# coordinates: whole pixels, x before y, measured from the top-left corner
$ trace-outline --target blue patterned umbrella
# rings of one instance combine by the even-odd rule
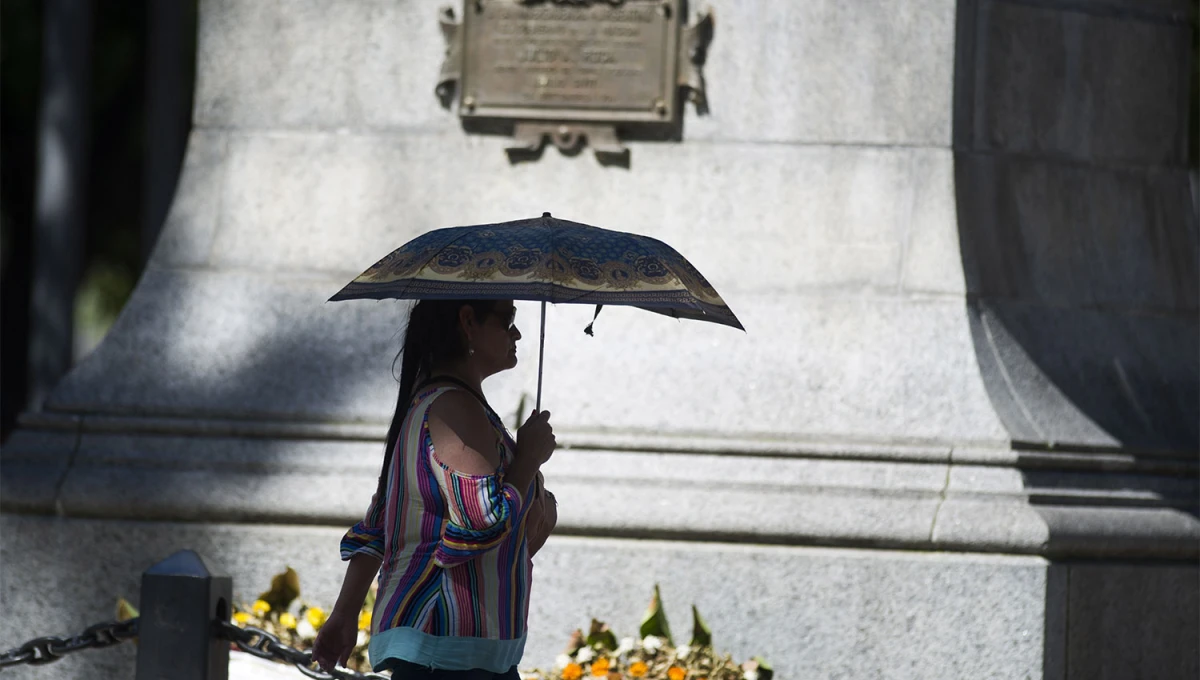
[[[601,305],[628,305],[678,318],[694,319],[745,329],[712,286],[690,262],[669,245],[646,236],[608,230],[556,218],[545,212],[541,217],[504,223],[438,229],[421,235],[384,257],[330,299],[334,301],[357,299],[508,299],[542,301],[542,330],[539,357],[538,408],[541,389],[541,358],[544,352],[545,303],[579,303]]]

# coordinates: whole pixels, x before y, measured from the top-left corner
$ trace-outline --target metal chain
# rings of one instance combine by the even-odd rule
[[[222,636],[237,645],[239,649],[260,658],[280,661],[291,664],[305,675],[316,680],[389,680],[390,676],[374,673],[365,674],[354,671],[334,669],[329,672],[313,669],[311,653],[298,650],[285,644],[276,636],[264,630],[252,626],[240,627],[228,621],[218,621],[217,625]]]
[[[133,638],[137,636],[139,620],[135,618],[124,621],[113,621],[95,624],[76,636],[65,638],[51,636],[36,638],[19,647],[10,650],[0,655],[0,669],[11,666],[22,664],[38,665],[51,663],[60,659],[67,654],[87,649],[109,647]]]
[[[67,654],[87,649],[109,647],[138,636],[139,618],[123,621],[112,621],[93,625],[78,635],[66,638],[51,636],[37,638],[0,655],[0,669],[21,664],[41,665],[57,661]],[[312,662],[311,653],[298,650],[283,643],[277,636],[256,627],[241,628],[228,621],[215,621],[219,637],[234,643],[243,651],[260,658],[282,661],[294,666],[305,675],[316,680],[387,680],[390,676],[373,673],[366,674],[335,669],[329,673],[311,668]]]

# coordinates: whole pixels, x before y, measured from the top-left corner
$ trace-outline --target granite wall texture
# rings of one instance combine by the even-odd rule
[[[1198,443],[1197,219],[1185,161],[1192,4],[1103,0],[927,0],[839,3],[713,2],[718,25],[706,68],[711,116],[687,115],[682,143],[633,143],[629,169],[547,151],[537,162],[509,165],[500,138],[466,135],[432,94],[443,49],[434,7],[396,0],[205,0],[201,6],[195,122],[179,190],[153,259],[112,332],[0,451],[0,597],[0,640],[17,644],[36,632],[70,632],[110,615],[115,596],[135,594],[139,572],[179,548],[194,548],[225,566],[246,598],[286,563],[298,568],[313,600],[331,602],[341,579],[335,541],[368,503],[397,386],[391,373],[406,309],[400,302],[324,304],[344,283],[395,246],[430,228],[531,216],[540,212],[663,238],[698,265],[744,322],[748,333],[607,308],[590,339],[580,333],[592,310],[560,306],[548,315],[545,396],[563,446],[545,471],[561,500],[560,531],[538,561],[528,665],[549,664],[571,630],[596,615],[631,633],[657,581],[677,622],[696,601],[721,645],[736,655],[766,654],[783,678],[1194,677],[1197,669]],[[508,420],[536,386],[536,306],[520,303],[521,365],[484,386]],[[42,670],[18,670],[13,677],[128,677],[134,654],[119,648]]]

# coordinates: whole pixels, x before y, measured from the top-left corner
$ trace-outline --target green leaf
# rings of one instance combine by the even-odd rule
[[[754,657],[753,660],[757,664],[758,674],[758,680],[772,680],[773,674],[773,670],[762,657]]]
[[[125,621],[139,617],[139,611],[129,602],[123,598],[119,598],[117,605],[117,613],[116,617],[118,621]]]
[[[610,651],[615,651],[618,645],[616,638],[608,625],[595,619],[592,619],[590,630],[586,640],[587,646],[598,647]]]
[[[695,605],[693,605],[693,632],[690,646],[699,648],[708,647],[712,645],[711,631],[700,615]]]
[[[651,635],[665,639],[669,645],[673,645],[666,615],[662,608],[662,604],[659,586],[656,584],[654,590],[654,596],[640,626],[639,633],[642,638]]]
[[[523,425],[526,413],[528,394],[522,390],[517,406],[515,416],[515,423],[513,429],[514,433]]]
[[[299,576],[296,571],[289,566],[285,572],[276,575],[272,578],[270,589],[260,594],[258,598],[268,603],[271,607],[271,611],[275,613],[286,612],[291,604],[300,594]]]
[[[575,629],[570,636],[565,652],[569,656],[573,658],[580,649],[585,646],[585,640],[581,629]]]

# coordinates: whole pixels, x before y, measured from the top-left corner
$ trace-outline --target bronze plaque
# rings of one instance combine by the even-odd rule
[[[676,138],[680,135],[684,94],[704,114],[706,106],[701,68],[712,32],[712,15],[704,15],[696,25],[686,25],[686,0],[464,0],[460,21],[451,9],[443,10],[441,22],[448,49],[436,91],[444,106],[450,106],[456,88],[459,114],[467,131],[511,133],[518,141],[508,152],[539,151],[547,136],[563,151],[580,146],[585,139],[598,154],[627,154],[617,136],[653,139]]]
[[[588,5],[540,3],[523,5],[513,0],[491,0],[473,8],[469,4],[464,15],[463,71],[460,86],[460,110],[463,117],[513,117],[544,120],[628,121],[651,122],[668,120],[673,116],[678,30],[678,1],[630,0],[617,4],[602,1]]]

